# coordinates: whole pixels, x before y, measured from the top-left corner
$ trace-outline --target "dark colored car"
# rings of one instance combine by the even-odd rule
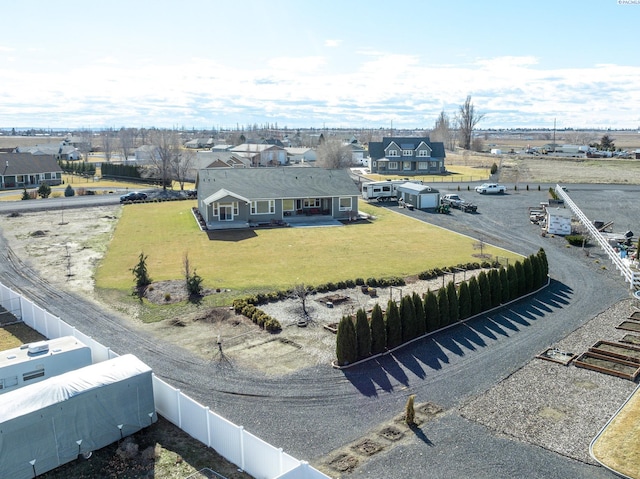
[[[148,196],[144,193],[140,192],[130,192],[120,197],[120,202],[134,201],[141,200],[145,200]]]

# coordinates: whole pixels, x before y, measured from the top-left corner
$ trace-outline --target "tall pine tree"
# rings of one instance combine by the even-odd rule
[[[417,328],[415,311],[412,297],[407,295],[402,297],[400,305],[400,315],[402,326],[402,341],[403,343],[414,339],[417,335]]]
[[[461,320],[466,319],[471,316],[471,301],[468,283],[467,281],[463,281],[460,285],[458,289],[459,318]]]
[[[416,319],[416,332],[417,336],[421,336],[425,334],[427,330],[426,325],[426,319],[424,310],[423,301],[419,294],[414,291],[412,295],[412,300],[413,300]]]
[[[444,327],[450,324],[449,303],[446,287],[443,287],[438,290],[437,297],[438,303],[438,307],[440,314],[440,327]]]
[[[446,286],[447,296],[449,304],[449,325],[459,321],[459,308],[458,297],[454,282],[450,281]]]
[[[339,365],[343,366],[355,362],[357,359],[357,347],[355,326],[350,316],[343,316],[338,326],[336,341],[336,354]]]
[[[427,332],[431,332],[435,331],[440,328],[440,318],[438,302],[437,298],[434,292],[428,290],[425,296],[424,301],[424,305],[427,328]]]
[[[356,313],[356,322],[355,326],[357,346],[357,355],[358,359],[362,359],[371,355],[371,332],[365,309],[359,308]]]
[[[382,309],[377,302],[372,309],[371,321],[370,325],[371,331],[371,353],[375,355],[384,352],[386,348],[386,329]]]
[[[397,305],[395,301],[389,300],[387,305],[387,309],[385,314],[385,318],[387,338],[387,348],[392,349],[402,344],[402,326]]]

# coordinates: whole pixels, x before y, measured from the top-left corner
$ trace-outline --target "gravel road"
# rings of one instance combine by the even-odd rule
[[[527,441],[526,437],[511,435],[471,413],[470,405],[491,393],[493,388],[525,367],[536,354],[560,341],[595,316],[630,296],[627,286],[615,272],[596,265],[597,251],[587,258],[579,249],[567,248],[560,238],[542,238],[537,228],[528,221],[527,208],[547,199],[546,191],[515,192],[499,197],[481,197],[472,192],[462,192],[480,206],[476,215],[455,211],[450,215],[400,211],[415,217],[527,255],[544,246],[549,260],[552,284],[544,293],[506,309],[417,342],[395,354],[343,372],[322,365],[277,378],[247,372],[218,362],[209,362],[138,331],[127,320],[103,311],[98,305],[51,287],[14,257],[3,237],[0,242],[3,253],[0,268],[4,284],[17,288],[58,316],[120,353],[133,353],[150,365],[158,376],[266,441],[331,473],[325,465],[338,450],[372,432],[403,410],[408,394],[417,394],[416,402],[432,402],[442,407],[445,412],[426,425],[419,434],[367,459],[348,476],[353,478],[378,477],[394,478],[423,477],[470,477],[610,478],[614,475],[579,458],[571,458]],[[616,231],[634,229],[640,220],[636,206],[638,187],[573,186],[570,195],[590,218],[614,222]]]

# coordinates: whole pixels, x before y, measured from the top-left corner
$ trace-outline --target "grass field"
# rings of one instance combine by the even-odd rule
[[[486,166],[487,160],[481,159],[479,161],[475,160],[466,165],[462,164],[451,164],[448,160],[446,161],[447,175],[425,175],[411,176],[411,180],[420,180],[427,184],[465,182],[488,180],[490,173],[490,165]],[[366,176],[374,181],[383,181],[388,179],[393,180],[406,178],[405,176],[399,175],[383,175],[371,174]],[[462,163],[461,160],[455,163]],[[449,152],[447,156],[452,156]]]
[[[183,201],[178,202],[131,205],[125,207],[107,252],[96,272],[96,287],[103,289],[129,292],[134,284],[131,269],[137,264],[140,253],[146,254],[149,273],[154,281],[179,279],[183,277],[183,260],[186,254],[208,288],[228,288],[239,294],[288,288],[297,283],[316,284],[332,281],[372,277],[409,276],[434,267],[477,261],[476,240],[367,204],[361,204],[361,210],[376,216],[374,220],[340,227],[259,229],[219,234],[219,239],[211,240],[197,226],[190,209],[196,202]],[[486,246],[484,253],[512,258],[519,256],[502,249]]]

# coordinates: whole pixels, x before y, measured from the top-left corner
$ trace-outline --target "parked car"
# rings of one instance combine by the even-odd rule
[[[502,194],[506,192],[506,187],[502,185],[495,183],[485,183],[475,188],[475,191],[481,194]]]
[[[447,204],[454,208],[460,208],[460,207],[463,202],[463,200],[459,195],[455,194],[447,194],[443,196],[441,200],[442,204]]]
[[[147,199],[147,194],[140,192],[130,192],[120,197],[120,202],[143,200]]]

